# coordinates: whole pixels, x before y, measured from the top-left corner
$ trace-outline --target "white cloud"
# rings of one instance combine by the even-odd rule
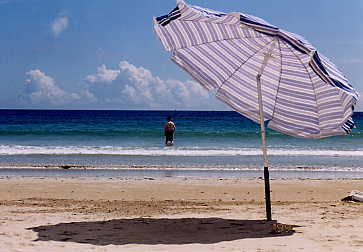
[[[104,64],[97,68],[97,73],[90,75],[89,75],[85,78],[88,82],[92,83],[99,82],[104,82],[109,83],[115,80],[119,74],[120,72],[120,70],[115,70],[107,69],[105,65]]]
[[[181,81],[173,79],[162,79],[154,74],[149,70],[143,67],[134,65],[126,61],[121,61],[116,69],[109,69],[104,65],[99,66],[95,73],[87,76],[83,80],[82,84],[76,91],[70,92],[60,87],[57,83],[55,79],[38,69],[34,69],[26,72],[27,79],[25,83],[25,92],[21,97],[25,98],[24,102],[33,106],[47,107],[68,108],[119,109],[137,109],[184,110],[211,110],[226,109],[227,107],[217,100],[214,95],[210,94],[197,83],[194,81]],[[73,89],[78,86],[73,86]]]
[[[51,26],[51,30],[54,36],[57,37],[68,27],[69,23],[69,18],[67,15],[61,14],[54,20],[52,21]]]
[[[133,108],[142,109],[226,109],[225,106],[194,81],[187,81],[183,82],[178,80],[170,79],[164,80],[157,76],[153,75],[151,71],[140,66],[136,66],[126,61],[121,61],[115,70],[107,69],[105,65],[98,67],[96,73],[86,77],[88,84],[89,92],[93,94],[99,102],[103,101],[104,103],[113,104],[118,104],[121,109]],[[101,85],[106,81],[109,85]]]
[[[57,86],[55,81],[52,77],[48,76],[43,72],[37,69],[28,71],[26,75],[30,78],[26,80],[26,95],[29,99],[32,104],[43,104],[60,105],[76,101],[80,99],[80,95],[76,93],[69,93]]]

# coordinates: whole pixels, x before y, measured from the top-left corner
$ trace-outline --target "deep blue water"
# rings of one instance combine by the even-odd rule
[[[130,166],[134,165],[182,167],[225,167],[230,168],[257,167],[261,166],[259,126],[235,112],[228,111],[88,111],[42,110],[0,110],[0,165],[51,164],[77,164],[94,166],[107,165],[113,165]],[[357,126],[351,135],[332,137],[316,140],[294,138],[271,130],[267,132],[269,160],[272,167],[299,168],[303,167],[330,170],[350,168],[362,170],[363,146],[363,113],[355,113],[353,118]],[[165,119],[169,115],[173,116],[177,129],[175,137],[175,145],[171,147],[164,147],[163,130]]]

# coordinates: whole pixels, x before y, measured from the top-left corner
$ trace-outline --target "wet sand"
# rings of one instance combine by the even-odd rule
[[[89,178],[41,178],[1,177],[0,182],[0,251],[212,251],[363,251],[363,204],[339,201],[354,189],[363,191],[363,180],[271,180],[273,222],[265,222],[264,189],[263,180],[249,179],[217,179],[153,178],[149,177],[126,179],[105,178],[101,179]]]

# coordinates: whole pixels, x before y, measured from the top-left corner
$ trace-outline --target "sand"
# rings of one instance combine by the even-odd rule
[[[363,251],[363,203],[340,202],[352,189],[363,191],[363,180],[271,180],[273,221],[269,222],[265,221],[264,194],[263,180],[228,179],[139,178],[125,179],[36,178],[3,177],[0,182],[0,251],[164,251],[320,251]]]

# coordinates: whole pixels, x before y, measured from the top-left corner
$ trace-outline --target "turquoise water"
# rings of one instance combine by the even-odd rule
[[[81,111],[47,110],[0,110],[0,166],[4,167],[16,165],[47,165],[70,164],[88,166],[121,166],[125,167],[142,166],[160,167],[165,166],[172,168],[185,167],[243,169],[251,169],[261,166],[259,126],[247,119],[232,111]],[[351,135],[314,140],[294,138],[271,130],[267,133],[269,158],[272,169],[303,169],[336,171],[341,170],[352,170],[363,171],[363,132],[360,126],[363,122],[363,113],[355,113],[353,118],[357,125]],[[171,147],[164,147],[163,126],[168,115],[173,116],[177,129],[175,137],[175,145]]]

